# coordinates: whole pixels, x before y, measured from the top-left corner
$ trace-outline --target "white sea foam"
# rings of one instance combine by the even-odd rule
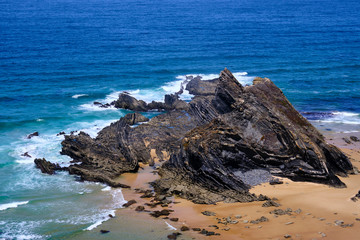
[[[44,121],[45,120],[40,118],[35,121],[40,122]]]
[[[77,95],[73,95],[72,98],[76,99],[82,97],[88,96],[88,94],[75,94]]]
[[[112,189],[110,188],[112,187],[108,186],[100,190],[103,191],[110,191]]]
[[[168,227],[170,231],[171,230],[178,230],[166,221],[164,219],[164,221]]]
[[[15,208],[21,205],[24,205],[28,203],[30,201],[24,201],[20,202],[15,202],[4,204],[0,204],[0,211],[5,210],[11,208]]]
[[[327,118],[322,120],[318,120],[318,122],[329,123],[338,123],[356,125],[360,125],[360,114],[356,113],[348,112],[334,112]]]
[[[180,99],[187,101],[191,100],[193,96],[185,89],[187,82],[187,77],[191,76],[195,77],[200,76],[202,80],[211,80],[219,77],[219,74],[189,74],[185,75],[180,75],[176,77],[174,81],[167,82],[162,86],[158,88],[129,90],[125,89],[122,91],[115,91],[106,96],[105,99],[101,99],[95,100],[102,103],[110,103],[118,99],[119,94],[125,92],[137,99],[142,100],[148,103],[153,102],[151,101],[163,102],[165,94],[172,94],[178,92],[183,88],[183,92],[180,96]],[[246,85],[251,84],[254,77],[248,76],[248,72],[236,72],[232,74],[236,77],[236,78],[242,85]],[[99,106],[92,103],[88,103],[82,104],[79,108],[86,111],[104,111],[117,109],[112,106],[108,108],[102,108]]]
[[[102,111],[113,110],[117,110],[114,106],[110,106],[106,108],[102,107],[101,107],[98,105],[96,105],[92,103],[85,103],[87,104],[83,104],[79,106],[79,109],[86,111]]]
[[[114,189],[110,191],[110,192],[112,196],[115,208],[122,208],[122,205],[126,203],[127,201],[125,200],[121,189]]]
[[[87,230],[89,231],[94,229],[100,225],[104,222],[110,219],[111,217],[109,215],[115,216],[115,210],[109,210],[111,211],[107,211],[104,215],[104,216],[100,217],[102,218],[98,220],[94,223],[88,227],[83,230]]]

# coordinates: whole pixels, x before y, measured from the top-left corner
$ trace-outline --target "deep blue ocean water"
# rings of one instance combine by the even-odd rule
[[[124,115],[127,111],[110,109],[104,110],[92,105],[92,101],[110,102],[121,91],[129,91],[135,96],[149,100],[160,100],[164,93],[175,92],[184,76],[190,74],[203,74],[204,79],[213,77],[226,67],[235,72],[240,82],[247,84],[254,76],[268,77],[278,85],[297,109],[319,126],[339,132],[360,130],[360,2],[356,0],[296,0],[292,1],[276,0],[171,0],[149,1],[124,0],[120,1],[82,0],[0,0],[0,238],[34,239],[39,238],[67,239],[82,235],[85,229],[103,218],[123,201],[120,191],[102,191],[106,186],[89,183],[79,183],[65,173],[47,177],[34,168],[33,161],[34,157],[44,157],[51,161],[66,165],[70,159],[59,154],[62,136],[55,136],[59,131],[85,130],[94,136],[100,128]],[[38,131],[41,136],[26,140],[27,134]],[[20,156],[27,151],[33,158]]]

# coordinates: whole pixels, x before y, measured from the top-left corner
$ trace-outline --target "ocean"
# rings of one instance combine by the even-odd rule
[[[119,189],[112,189],[100,184],[76,181],[76,177],[63,173],[48,177],[34,167],[33,159],[42,157],[65,166],[72,160],[68,157],[60,155],[62,136],[56,133],[82,130],[93,136],[103,127],[125,115],[129,111],[100,108],[91,103],[98,101],[105,103],[113,101],[121,91],[127,91],[136,97],[149,101],[162,99],[164,94],[178,91],[181,81],[188,75],[201,75],[205,79],[213,79],[226,67],[233,72],[242,84],[250,84],[255,76],[268,77],[279,86],[297,110],[323,131],[344,132],[360,132],[360,2],[356,0],[341,1],[337,0],[262,0],[167,0],[151,1],[129,0],[116,1],[86,0],[0,0],[0,239],[80,239],[92,232],[99,232],[98,226],[126,201]],[[124,225],[118,228],[134,235],[123,235],[122,239],[135,239],[142,236],[138,228],[129,228]],[[166,239],[166,233],[153,235],[152,239]],[[27,134],[39,131],[39,136],[27,140]],[[186,95],[184,99],[189,100],[192,96]],[[31,157],[22,156],[26,151]],[[147,113],[150,118],[155,113]]]

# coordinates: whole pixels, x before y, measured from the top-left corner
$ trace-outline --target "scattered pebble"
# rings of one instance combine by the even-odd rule
[[[285,223],[285,225],[290,225],[295,223],[293,222],[289,222]]]
[[[277,207],[282,206],[280,204],[272,200],[267,200],[266,202],[262,204],[262,207]]]
[[[178,218],[171,218],[168,220],[175,222],[176,222],[180,219]]]
[[[283,238],[291,238],[291,235],[287,234],[283,236],[285,237]]]

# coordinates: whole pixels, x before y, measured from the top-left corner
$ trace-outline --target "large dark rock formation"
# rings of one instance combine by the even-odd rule
[[[84,133],[64,137],[62,153],[68,155],[80,163],[69,167],[70,173],[81,175],[84,179],[111,183],[123,172],[136,171],[140,162],[152,164],[157,160],[162,161],[166,160],[159,172],[161,178],[153,183],[156,192],[163,194],[174,193],[198,203],[213,203],[219,201],[252,201],[258,199],[253,195],[249,194],[248,190],[253,185],[263,181],[269,181],[272,175],[287,177],[294,180],[318,182],[337,187],[345,187],[336,175],[345,176],[353,170],[352,166],[347,157],[336,147],[326,143],[323,136],[303,117],[299,114],[273,82],[265,78],[255,78],[252,86],[243,87],[235,78],[226,68],[217,79],[205,81],[195,78],[188,82],[186,89],[195,96],[190,103],[182,102],[178,96],[181,92],[165,97],[165,103],[159,107],[159,103],[147,104],[128,95],[121,95],[114,106],[139,111],[161,108],[169,111],[153,118],[148,122],[135,127],[129,126],[143,117],[137,113],[125,117],[105,128],[93,139]]]

